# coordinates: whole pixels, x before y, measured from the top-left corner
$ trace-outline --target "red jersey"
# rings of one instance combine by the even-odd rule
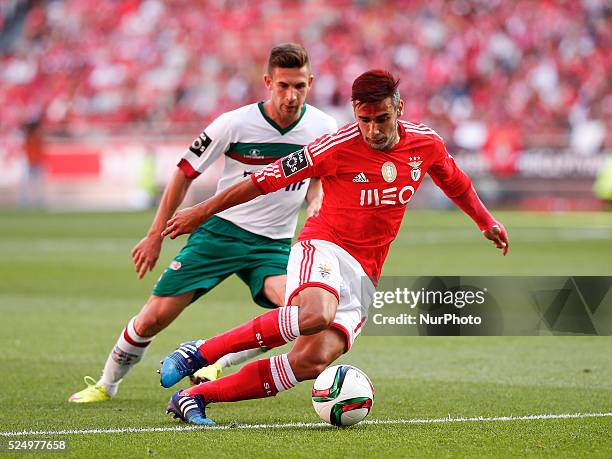
[[[436,132],[422,124],[415,124],[399,120],[398,125],[401,140],[389,151],[379,151],[372,148],[364,141],[357,123],[346,125],[334,134],[324,136],[307,145],[304,149],[291,154],[255,173],[250,177],[263,194],[275,191],[309,177],[320,177],[324,194],[322,206],[318,215],[307,219],[297,240],[319,239],[331,242],[341,247],[354,257],[373,280],[379,279],[391,243],[397,235],[408,203],[420,185],[425,173],[429,173],[436,184],[450,197],[461,196],[471,185],[470,179],[461,171],[447,151],[442,140]]]

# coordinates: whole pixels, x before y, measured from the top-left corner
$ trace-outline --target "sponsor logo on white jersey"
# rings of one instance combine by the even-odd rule
[[[365,174],[362,172],[361,172],[354,177],[352,181],[356,183],[368,183],[369,181]]]
[[[404,205],[408,203],[414,194],[415,190],[411,185],[406,185],[398,191],[398,187],[392,187],[380,190],[378,188],[370,189],[362,189],[360,195],[360,206],[398,205],[396,204]]]

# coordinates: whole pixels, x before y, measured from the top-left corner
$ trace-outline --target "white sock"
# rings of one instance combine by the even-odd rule
[[[114,347],[108,357],[101,377],[98,383],[104,386],[111,397],[115,395],[118,389],[118,385],[124,377],[136,363],[140,361],[145,352],[147,347],[155,337],[142,337],[137,334],[134,327],[135,316],[129,322],[120,335]]]
[[[298,382],[294,375],[288,360],[287,354],[281,354],[283,355],[273,356],[270,360],[270,368],[277,391],[280,392],[287,390],[295,386]]]
[[[253,358],[267,351],[261,348],[256,348],[228,354],[222,357],[216,362],[220,364],[222,369],[224,369],[237,365]]]
[[[299,317],[299,306],[290,305],[278,308],[279,312],[278,317],[278,324],[281,335],[286,342],[290,342],[296,340],[300,335],[298,315]]]

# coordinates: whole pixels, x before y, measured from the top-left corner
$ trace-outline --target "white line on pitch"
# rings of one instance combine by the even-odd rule
[[[75,430],[41,431],[24,431],[0,432],[0,436],[5,437],[55,435],[107,434],[114,433],[142,433],[188,431],[199,430],[222,430],[245,429],[272,429],[332,427],[325,423],[311,423],[295,422],[297,423],[273,424],[248,424],[201,426],[176,426],[172,427],[128,428],[91,429]],[[365,420],[360,424],[377,425],[418,424],[441,423],[480,422],[535,420],[566,419],[604,417],[612,417],[612,412],[606,413],[551,414],[518,416],[455,418],[418,419],[376,420]]]

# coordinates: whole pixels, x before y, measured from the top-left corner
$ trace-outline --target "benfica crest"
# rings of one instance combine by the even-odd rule
[[[414,160],[416,161],[410,161],[409,160],[408,165],[412,167],[411,173],[411,177],[413,181],[418,181],[421,176],[421,172],[420,165],[421,165],[423,161],[419,160]],[[412,159],[420,159],[420,157],[415,157],[417,158],[409,158]]]
[[[321,263],[318,267],[319,274],[320,274],[323,279],[324,279],[328,278],[331,273],[332,269],[332,268],[326,265],[322,264]]]

